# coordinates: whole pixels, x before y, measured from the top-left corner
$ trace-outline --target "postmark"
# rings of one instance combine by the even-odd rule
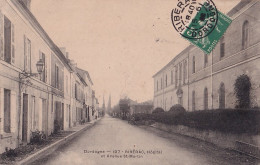
[[[175,29],[184,37],[190,39],[200,39],[205,37],[209,35],[214,29],[218,20],[218,12],[216,7],[212,0],[179,0],[176,6],[172,11],[171,17],[172,19],[172,23]]]
[[[188,40],[193,44],[201,49],[207,54],[208,54],[212,51],[231,23],[233,21],[229,17],[217,10],[216,6],[212,0],[178,0],[176,6],[171,13],[171,17],[172,23],[175,29],[180,35]]]

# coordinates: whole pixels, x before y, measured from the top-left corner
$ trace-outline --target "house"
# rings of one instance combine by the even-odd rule
[[[84,116],[83,108],[87,97],[92,96],[92,90],[89,95],[85,95],[86,89],[91,90],[85,80],[77,71],[75,66],[68,58],[68,53],[62,49],[58,48],[56,44],[50,38],[30,11],[30,0],[1,0],[0,3],[0,153],[4,152],[6,148],[15,148],[20,145],[29,143],[32,132],[38,130],[47,135],[59,130],[65,130],[80,123]]]

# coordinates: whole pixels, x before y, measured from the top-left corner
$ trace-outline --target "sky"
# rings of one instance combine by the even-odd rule
[[[152,76],[157,72],[186,47],[189,45],[189,42],[181,37],[174,29],[171,22],[171,11],[177,4],[178,0],[43,0],[32,0],[31,9],[32,12],[54,42],[60,47],[65,47],[69,54],[69,58],[74,60],[80,68],[89,71],[96,92],[96,96],[99,100],[101,107],[103,102],[103,96],[104,94],[106,105],[110,93],[112,100],[112,105],[116,105],[121,97],[127,96],[133,100],[140,102],[153,99],[154,87],[154,82]],[[214,0],[216,6],[221,12],[226,13],[234,7],[240,0]]]

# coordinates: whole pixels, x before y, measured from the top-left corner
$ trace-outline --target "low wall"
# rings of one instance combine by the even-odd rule
[[[246,134],[238,134],[240,135],[234,134],[222,133],[220,132],[208,130],[199,130],[194,128],[186,127],[188,126],[176,125],[168,125],[161,123],[157,123],[157,122],[151,125],[151,126],[168,132],[173,133],[179,134],[195,138],[208,142],[212,143],[220,147],[225,148],[231,149],[248,154],[249,155],[254,156],[260,158],[260,135],[251,136]]]
[[[6,148],[11,148],[13,149],[17,147],[18,145],[17,139],[14,133],[9,133],[11,134],[4,135],[0,134],[0,153],[1,155],[4,151],[5,153],[5,148],[8,147]]]

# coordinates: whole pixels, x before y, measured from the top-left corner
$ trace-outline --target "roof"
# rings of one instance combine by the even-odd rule
[[[190,44],[188,47],[187,47],[176,56],[166,65],[155,74],[154,73],[153,78],[160,73],[166,68],[169,66],[175,61],[183,54],[190,50],[190,49],[194,47],[194,46]]]
[[[236,6],[227,13],[227,15],[231,17],[239,11],[245,6],[254,0],[241,0]]]
[[[83,76],[84,78],[84,74],[85,74],[92,85],[93,85],[93,83],[90,77],[90,75],[88,71],[81,69],[77,67],[76,68],[77,72]]]
[[[68,61],[56,44],[55,44],[49,36],[45,31],[37,20],[31,12],[25,5],[22,1],[18,0],[11,0],[11,1],[17,8],[21,13],[22,14],[27,18],[30,23],[43,39],[48,45],[50,48],[58,57],[67,68],[71,71],[72,71],[72,69],[68,62]]]

